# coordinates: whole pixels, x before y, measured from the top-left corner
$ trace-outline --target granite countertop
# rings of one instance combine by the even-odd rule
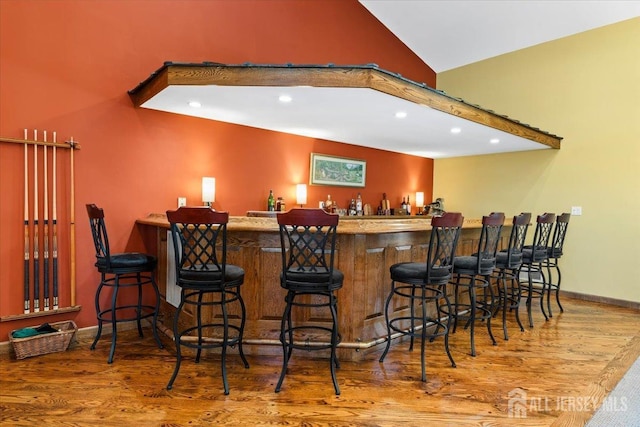
[[[409,216],[395,216],[387,217],[373,216],[371,217],[341,217],[338,228],[338,234],[370,234],[419,231],[431,229],[431,217]],[[259,231],[278,232],[278,226],[276,218],[268,217],[230,216],[227,230],[232,231]],[[136,220],[137,224],[168,228],[169,224],[165,214],[151,213],[147,216]],[[464,219],[463,228],[478,228],[482,226],[481,219]]]

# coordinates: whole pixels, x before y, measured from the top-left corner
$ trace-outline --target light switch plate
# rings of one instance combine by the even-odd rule
[[[571,215],[578,216],[582,215],[582,207],[580,206],[572,206],[571,209]]]
[[[184,206],[186,206],[186,197],[178,197],[178,208]]]

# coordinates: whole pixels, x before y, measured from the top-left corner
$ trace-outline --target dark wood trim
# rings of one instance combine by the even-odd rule
[[[640,310],[640,302],[629,301],[602,296],[592,295],[569,291],[565,291],[561,290],[559,296],[564,297],[572,298],[580,300],[601,303],[606,304],[638,310]]]
[[[559,149],[562,138],[477,106],[470,104],[420,83],[417,83],[371,65],[367,66],[338,66],[272,65],[229,65],[213,63],[193,64],[167,63],[129,92],[134,106],[139,107],[168,86],[177,85],[263,86],[298,86],[360,88],[368,88],[432,108],[436,110],[543,144],[555,149]]]

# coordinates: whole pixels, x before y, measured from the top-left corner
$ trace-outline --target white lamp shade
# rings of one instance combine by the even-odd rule
[[[211,203],[215,202],[215,178],[211,177],[202,177],[202,201],[207,203]]]
[[[416,192],[416,198],[415,196],[416,202],[416,206],[420,207],[423,206],[424,206],[424,192]]]
[[[296,189],[296,196],[297,204],[302,205],[306,204],[307,202],[307,185],[305,184],[297,184]]]

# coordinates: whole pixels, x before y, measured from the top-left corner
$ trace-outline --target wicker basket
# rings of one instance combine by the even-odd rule
[[[21,359],[56,352],[66,351],[72,339],[77,331],[77,325],[72,321],[63,321],[49,324],[54,328],[59,330],[55,332],[23,338],[13,338],[13,330],[9,335],[9,339],[13,347],[17,359]]]

